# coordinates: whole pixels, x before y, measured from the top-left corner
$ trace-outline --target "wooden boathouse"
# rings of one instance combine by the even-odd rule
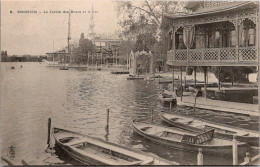
[[[173,70],[173,79],[174,77],[174,68],[179,67],[181,70],[181,86],[182,84],[182,67],[194,67],[194,84],[196,87],[196,67],[202,67],[204,72],[204,96],[207,97],[206,73],[208,67],[236,66],[255,66],[258,70],[259,58],[259,46],[258,42],[259,36],[259,16],[258,18],[259,3],[255,1],[188,1],[183,7],[184,10],[175,14],[169,13],[164,14],[164,20],[170,23],[167,33],[168,37],[168,42],[167,63]],[[218,89],[220,89],[220,80],[218,84]],[[182,98],[183,94],[181,94],[181,102]]]

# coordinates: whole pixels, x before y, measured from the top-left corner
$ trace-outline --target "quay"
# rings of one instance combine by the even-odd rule
[[[231,113],[240,114],[256,117],[259,117],[258,106],[257,104],[240,103],[236,102],[221,101],[219,100],[206,99],[203,97],[196,97],[196,108],[218,111]],[[189,92],[184,92],[184,94],[181,99],[181,97],[177,97],[177,104],[191,107],[194,107],[194,103],[195,97]]]

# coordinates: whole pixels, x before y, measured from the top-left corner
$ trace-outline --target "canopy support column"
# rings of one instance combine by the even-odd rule
[[[172,85],[172,89],[174,93],[174,66],[172,66],[172,78],[173,76]]]
[[[194,86],[196,89],[196,69],[197,69],[195,65],[194,70]]]
[[[232,77],[231,81],[232,83],[232,87],[234,84],[234,67],[232,67]]]
[[[182,82],[182,66],[180,66],[180,70],[181,74],[180,73],[181,77],[180,75],[181,79],[181,83],[180,84],[181,88],[180,86],[181,92],[181,102],[182,100],[183,93]]]
[[[220,75],[221,67],[218,67],[218,87],[219,91],[221,86],[219,85],[221,84],[220,79]]]
[[[205,99],[207,99],[207,86],[206,82],[207,78],[206,80],[207,76],[207,73],[206,75],[207,71],[207,67],[203,67],[204,73],[204,83],[205,95]]]

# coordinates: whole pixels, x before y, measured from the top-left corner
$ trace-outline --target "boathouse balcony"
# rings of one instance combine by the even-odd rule
[[[176,49],[174,54],[173,50],[168,51],[167,56],[167,64],[170,65],[180,66],[184,66],[188,64],[194,66],[233,66],[231,65],[238,66],[248,66],[253,65],[257,66],[258,64],[258,55],[257,50],[255,46],[251,47],[247,47],[231,48],[209,48],[187,49]]]
[[[165,18],[169,20],[172,26],[169,28],[168,35],[168,41],[167,64],[174,66],[258,66],[259,56],[258,42],[259,38],[258,31],[258,5],[251,2],[240,2],[223,7],[216,11],[217,12],[206,9],[196,13],[180,15],[165,15]]]

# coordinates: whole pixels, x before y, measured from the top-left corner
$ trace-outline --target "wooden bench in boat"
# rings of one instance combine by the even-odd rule
[[[204,143],[204,142],[212,140],[212,139],[214,135],[214,130],[216,129],[212,129],[208,131],[207,131],[196,136],[187,135],[183,135],[181,142],[185,143],[200,144]]]

